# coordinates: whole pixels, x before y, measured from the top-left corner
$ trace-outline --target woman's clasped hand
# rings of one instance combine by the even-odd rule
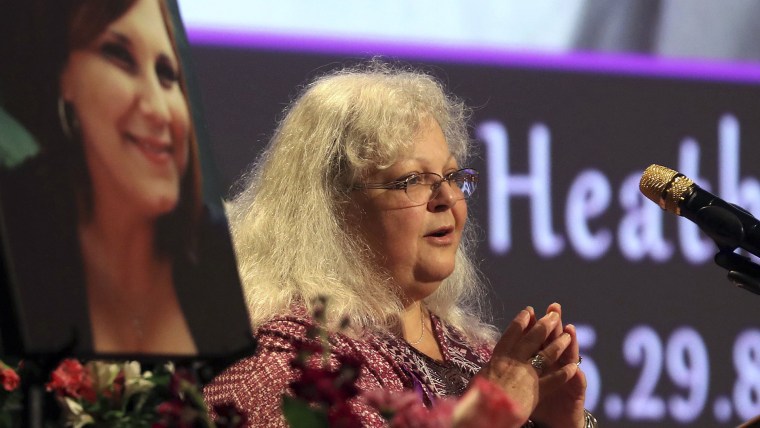
[[[494,348],[491,359],[478,374],[501,386],[517,403],[524,417],[545,426],[584,426],[584,397],[587,379],[579,368],[580,357],[575,327],[571,324],[563,326],[561,318],[561,306],[555,303],[548,307],[545,315],[538,319],[532,307],[527,307],[519,312],[506,329]]]

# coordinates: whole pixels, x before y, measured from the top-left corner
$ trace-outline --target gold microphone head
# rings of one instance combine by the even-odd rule
[[[692,180],[676,171],[659,165],[653,164],[644,171],[639,184],[640,190],[644,196],[656,203],[664,210],[680,215],[680,203],[684,201],[694,183]]]

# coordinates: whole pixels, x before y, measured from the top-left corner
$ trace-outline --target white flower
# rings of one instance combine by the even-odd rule
[[[62,399],[64,410],[65,408],[67,414],[66,421],[67,426],[75,428],[80,428],[90,423],[94,423],[94,420],[92,416],[84,412],[84,409],[78,401],[70,397],[65,397]]]
[[[111,363],[99,361],[92,361],[86,364],[86,366],[92,376],[95,390],[101,392],[110,389],[119,373],[120,369],[120,365]]]
[[[124,363],[123,368],[125,380],[125,388],[124,397],[127,399],[134,394],[145,392],[153,388],[154,384],[152,380],[152,372],[148,371],[141,374],[141,368],[139,363],[135,361]]]

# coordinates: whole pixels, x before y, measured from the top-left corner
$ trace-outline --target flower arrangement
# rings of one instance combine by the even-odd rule
[[[482,378],[476,377],[464,395],[460,399],[448,398],[440,399],[429,409],[424,406],[418,393],[414,391],[392,392],[385,390],[367,391],[361,398],[380,412],[391,428],[454,428],[489,427],[512,428],[521,427],[524,421],[518,419],[515,404],[498,386]]]
[[[313,317],[318,323],[306,333],[309,339],[318,339],[318,345],[313,342],[300,343],[295,357],[291,362],[291,366],[300,371],[300,376],[289,385],[294,394],[292,397],[286,394],[282,395],[282,410],[290,427],[333,427],[348,428],[361,427],[360,419],[350,410],[348,401],[357,396],[358,391],[355,385],[361,366],[361,360],[349,356],[337,355],[339,364],[337,369],[329,367],[328,362],[331,350],[327,331],[321,327],[325,321],[326,298],[322,297],[316,302]],[[340,328],[345,329],[348,325],[347,320],[342,320]]]
[[[19,394],[20,377],[17,372],[19,367],[14,368],[9,366],[0,359],[0,427],[9,427],[13,425],[14,421],[12,416],[15,410],[19,408],[20,404],[20,392]]]
[[[16,370],[5,364],[4,362],[0,361],[0,382],[2,385],[2,390],[8,393],[12,392],[17,389],[20,383],[20,378],[17,373]]]
[[[327,332],[324,328],[326,299],[320,299],[313,314],[316,324],[306,335],[313,340],[300,343],[296,356],[290,363],[300,374],[289,386],[293,395],[282,394],[282,411],[291,428],[318,428],[322,427],[359,428],[362,420],[352,411],[351,403],[357,400],[377,410],[391,428],[466,428],[487,426],[495,428],[518,428],[523,422],[516,418],[516,404],[501,388],[479,377],[474,378],[466,393],[459,399],[439,399],[429,408],[424,405],[421,392],[412,390],[402,391],[377,390],[360,392],[356,385],[363,363],[359,357],[348,355],[335,355],[338,365],[330,364],[331,350]],[[90,361],[84,364],[75,359],[64,359],[51,374],[44,388],[53,395],[61,410],[60,420],[48,422],[75,428],[88,427],[213,428],[240,427],[246,424],[245,414],[231,404],[213,407],[214,421],[210,418],[196,379],[191,371],[168,364],[145,371],[137,361],[125,362]],[[12,414],[21,410],[22,364],[12,367],[0,361],[0,428],[19,426],[19,421]],[[339,329],[348,328],[348,322],[344,320]]]
[[[61,420],[50,422],[76,428],[91,426],[95,427],[208,428],[238,427],[245,423],[244,415],[228,407],[215,408],[218,417],[214,422],[210,419],[195,377],[191,371],[183,368],[176,368],[170,363],[145,371],[137,361],[119,362],[91,361],[84,364],[75,359],[65,359],[51,372],[49,381],[45,385],[45,390],[52,393],[61,410],[60,414]],[[21,379],[16,371],[0,361],[0,375],[3,381],[5,396],[0,396],[0,427],[13,426],[19,422],[13,419],[10,403],[19,403],[21,396],[19,386]]]
[[[467,391],[460,399],[449,398],[437,400],[431,408],[424,406],[421,391],[408,390],[400,392],[381,389],[361,392],[355,386],[362,364],[360,358],[337,354],[338,368],[331,368],[328,362],[330,347],[327,332],[324,328],[326,299],[322,298],[316,302],[313,316],[317,325],[307,332],[307,338],[318,339],[318,346],[312,341],[299,344],[297,354],[291,364],[301,375],[289,385],[294,395],[282,394],[282,409],[288,423],[292,428],[323,427],[358,428],[362,426],[359,417],[352,412],[348,400],[357,399],[376,409],[387,422],[390,428],[469,428],[480,427],[517,428],[525,422],[519,419],[516,404],[501,388],[483,378],[475,377]],[[344,319],[339,329],[345,329],[348,325]]]

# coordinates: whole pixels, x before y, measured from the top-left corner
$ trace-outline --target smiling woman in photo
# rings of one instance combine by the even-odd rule
[[[67,111],[68,137],[81,147],[88,176],[88,188],[82,188],[79,204],[79,240],[82,252],[95,351],[100,352],[153,352],[193,354],[197,351],[174,290],[171,253],[162,247],[160,218],[179,208],[185,211],[183,217],[197,217],[199,208],[198,169],[187,101],[180,84],[180,69],[162,3],[155,0],[136,0],[116,19],[107,23],[101,17],[107,5],[86,4],[73,12],[69,42],[72,48],[61,77],[61,97]],[[107,24],[94,35],[86,33],[97,24]],[[189,200],[180,208],[181,192]]]
[[[22,68],[31,76],[20,76],[19,82],[41,97],[27,97],[5,74],[2,89],[8,110],[38,138],[40,153],[15,169],[4,171],[3,208],[10,223],[25,223],[29,228],[8,227],[22,302],[22,315],[28,315],[29,340],[44,343],[45,335],[64,335],[60,345],[82,353],[137,355],[189,355],[231,352],[250,340],[245,310],[241,302],[238,276],[221,207],[210,209],[203,204],[198,146],[170,12],[164,0],[64,0],[50,8],[59,16],[33,22],[45,28],[49,40],[35,66]],[[44,255],[44,262],[36,266],[29,263],[33,253]],[[60,309],[56,301],[76,305]],[[63,40],[55,41],[56,27]],[[56,70],[55,74],[41,71],[37,68]],[[45,317],[31,317],[31,313],[44,313]],[[38,245],[45,238],[47,246]]]

